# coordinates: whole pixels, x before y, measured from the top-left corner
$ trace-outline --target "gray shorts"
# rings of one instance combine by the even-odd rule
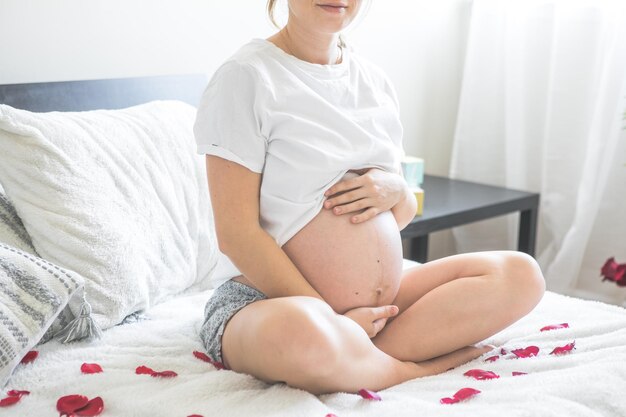
[[[263,293],[251,287],[231,279],[217,288],[209,299],[205,307],[204,316],[205,318],[200,331],[200,336],[206,350],[207,355],[213,360],[223,364],[222,351],[222,338],[226,324],[237,312],[249,304],[267,298]]]

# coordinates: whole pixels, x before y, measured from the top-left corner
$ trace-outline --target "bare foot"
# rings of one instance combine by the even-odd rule
[[[416,363],[406,362],[409,368],[413,374],[413,378],[428,376],[439,374],[455,368],[479,357],[485,353],[494,349],[495,347],[491,345],[480,347],[468,346],[438,357]]]

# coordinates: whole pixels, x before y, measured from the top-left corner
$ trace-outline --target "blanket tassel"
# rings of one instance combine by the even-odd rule
[[[83,302],[81,305],[79,315],[66,326],[58,332],[56,333],[54,337],[59,339],[64,344],[75,341],[87,339],[88,340],[100,339],[102,336],[102,331],[91,316],[92,308],[83,295]]]

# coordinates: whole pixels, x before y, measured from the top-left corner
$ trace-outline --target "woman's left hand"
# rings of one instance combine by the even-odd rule
[[[334,185],[325,192],[327,199],[324,203],[324,208],[333,210],[333,214],[340,215],[348,213],[361,212],[351,217],[351,223],[363,223],[380,213],[391,209],[404,197],[406,184],[401,175],[373,168],[356,177],[342,180]]]

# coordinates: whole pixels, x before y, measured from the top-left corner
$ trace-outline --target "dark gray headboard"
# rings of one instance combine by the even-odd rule
[[[13,107],[37,112],[56,111],[79,111],[99,109],[118,109],[155,100],[174,99],[184,101],[196,107],[208,81],[205,75],[199,74],[185,75],[159,76],[130,78],[37,83],[0,85],[0,103],[9,105]]]

